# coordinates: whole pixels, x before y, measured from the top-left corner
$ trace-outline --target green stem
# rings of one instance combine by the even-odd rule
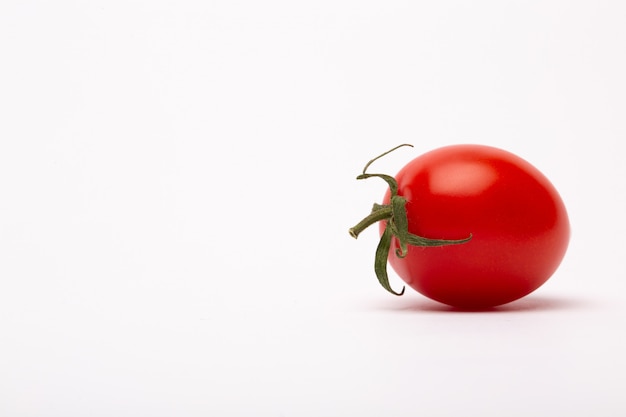
[[[353,227],[349,229],[349,233],[352,237],[356,239],[361,232],[371,225],[378,222],[378,221],[390,219],[392,215],[392,207],[384,205],[380,205],[366,217]]]

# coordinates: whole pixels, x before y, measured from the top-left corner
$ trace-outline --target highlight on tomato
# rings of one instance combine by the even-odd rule
[[[387,262],[408,286],[427,297],[450,306],[471,309],[492,307],[508,303],[528,295],[547,281],[558,268],[567,250],[570,234],[569,220],[565,206],[557,190],[541,172],[527,161],[507,151],[489,146],[468,144],[448,146],[433,150],[415,158],[400,170],[396,176],[367,172],[372,163],[398,148],[413,145],[402,144],[369,161],[357,179],[380,178],[387,183],[388,189],[381,203],[374,204],[369,215],[348,231],[355,238],[370,225],[378,223],[381,238],[375,253],[374,270],[380,284],[392,294],[403,295],[404,288],[397,292],[390,285],[387,270]]]

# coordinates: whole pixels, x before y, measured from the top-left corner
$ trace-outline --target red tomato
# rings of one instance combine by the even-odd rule
[[[556,189],[543,174],[529,163],[513,154],[493,147],[474,145],[455,145],[437,149],[419,156],[407,164],[396,176],[397,194],[406,200],[406,217],[409,233],[431,239],[455,240],[471,237],[466,243],[431,247],[409,246],[404,258],[399,256],[402,248],[396,235],[392,238],[388,259],[396,273],[412,288],[431,299],[453,306],[464,308],[484,308],[508,303],[529,294],[547,281],[561,263],[569,242],[570,229],[566,209]],[[382,204],[388,207],[392,193],[388,190]],[[380,223],[381,237],[389,222],[383,219]]]

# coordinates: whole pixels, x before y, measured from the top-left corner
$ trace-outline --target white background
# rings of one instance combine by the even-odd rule
[[[62,416],[614,416],[626,414],[626,276],[624,272],[626,193],[626,3],[619,1],[324,1],[1,1],[0,6],[0,416]],[[529,297],[493,311],[469,313],[451,310],[412,292],[399,299],[379,288],[372,267],[377,231],[368,229],[356,242],[346,232],[384,193],[383,181],[356,182],[354,178],[368,159],[404,141],[415,144],[378,162],[378,170],[392,174],[416,155],[442,145],[471,142],[501,147],[528,159],[553,181],[568,207],[573,233],[568,255],[552,279]]]

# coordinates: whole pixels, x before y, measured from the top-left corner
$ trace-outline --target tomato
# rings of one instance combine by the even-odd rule
[[[540,171],[523,159],[504,150],[482,145],[453,145],[430,151],[412,160],[393,177],[364,173],[361,177],[380,176],[391,185],[380,205],[375,205],[371,217],[380,217],[381,251],[389,250],[384,255],[397,274],[413,289],[436,301],[460,308],[486,308],[511,302],[533,292],[548,280],[560,265],[568,246],[570,229],[566,208],[556,189]],[[382,261],[377,257],[379,281],[390,291],[385,271],[380,271]],[[424,237],[427,244],[419,245],[418,237]],[[404,207],[405,212],[392,209],[394,205]],[[414,237],[407,245],[407,236]]]

